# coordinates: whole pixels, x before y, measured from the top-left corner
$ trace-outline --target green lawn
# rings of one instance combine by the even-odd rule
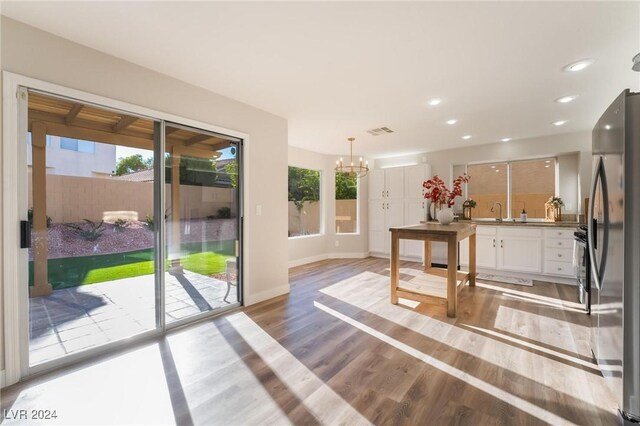
[[[54,289],[66,288],[150,274],[154,273],[154,251],[150,249],[136,251],[102,255],[53,259],[48,260],[48,278]],[[235,251],[234,240],[226,240],[224,241],[212,241],[201,243],[186,243],[181,245],[181,262],[185,269],[194,272],[205,275],[209,275],[225,271],[225,260],[233,256]],[[33,285],[33,262],[29,262],[29,285]]]

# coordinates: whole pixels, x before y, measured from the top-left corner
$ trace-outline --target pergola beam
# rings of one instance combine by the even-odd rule
[[[207,140],[212,138],[212,136],[205,134],[199,134],[197,135],[192,137],[184,142],[185,146],[190,146]]]
[[[118,133],[125,129],[131,125],[136,121],[138,120],[138,117],[130,116],[124,116],[113,126],[112,130],[114,133]]]
[[[78,115],[82,109],[84,105],[83,104],[75,103],[67,115],[65,119],[65,123],[68,125],[71,125]]]

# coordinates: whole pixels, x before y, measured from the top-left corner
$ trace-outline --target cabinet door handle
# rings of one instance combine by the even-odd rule
[[[389,208],[389,203],[387,203],[387,211]]]
[[[386,191],[382,190],[382,196],[384,199],[385,192]]]
[[[557,268],[558,271],[562,271],[562,268],[560,267]]]
[[[387,197],[389,197],[389,190],[387,190],[386,193]]]
[[[500,243],[500,247],[503,248],[503,240],[501,240]]]
[[[558,254],[558,257],[561,258],[562,256],[562,254]]]
[[[558,242],[558,245],[562,245],[562,242]]]
[[[558,235],[561,236],[562,234],[562,232],[558,232]]]
[[[493,241],[493,246],[495,249],[496,245],[495,243],[496,243],[494,238]]]
[[[382,206],[383,211],[385,208],[385,204],[383,201]]]

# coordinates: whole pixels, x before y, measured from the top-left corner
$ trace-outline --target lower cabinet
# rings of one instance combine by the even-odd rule
[[[573,229],[554,229],[550,230],[532,226],[523,227],[509,226],[476,226],[476,264],[478,268],[550,275],[566,277],[575,276],[575,270],[572,264],[572,250],[567,247],[572,247]],[[468,248],[468,238],[460,242],[460,264],[467,267],[469,263]]]

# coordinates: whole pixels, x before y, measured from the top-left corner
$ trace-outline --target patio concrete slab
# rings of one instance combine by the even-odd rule
[[[35,365],[86,349],[122,339],[155,328],[155,284],[154,275],[141,276],[58,290],[47,296],[30,299],[30,364]],[[200,313],[218,309],[237,302],[236,287],[232,287],[226,301],[222,300],[227,291],[227,282],[185,270],[183,274],[176,275],[166,274],[166,322],[168,323]]]

